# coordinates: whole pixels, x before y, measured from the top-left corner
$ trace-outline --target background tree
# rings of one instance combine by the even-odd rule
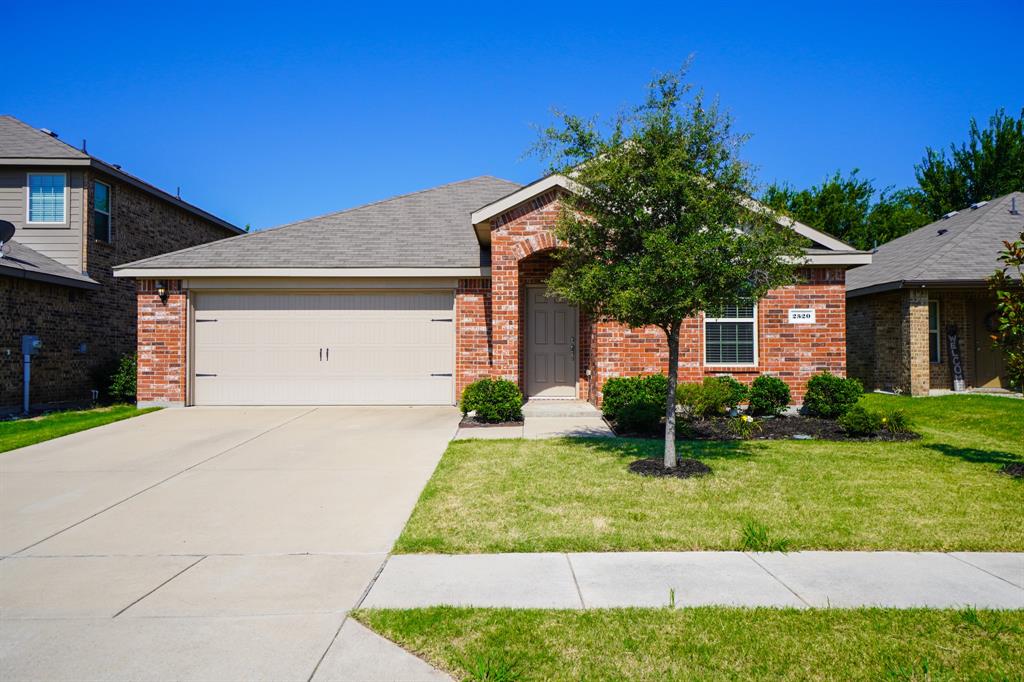
[[[771,184],[761,199],[771,207],[817,229],[823,230],[861,250],[869,250],[930,222],[921,207],[919,194],[913,190],[895,190],[888,188],[878,193],[871,180],[859,177],[859,169],[855,169],[844,178],[839,171],[825,178],[822,183],[803,190],[797,190],[785,184]]]
[[[951,210],[960,210],[975,202],[987,200],[1015,191],[1024,190],[1024,108],[1019,118],[1007,116],[1002,108],[989,119],[988,127],[981,129],[973,117],[970,123],[967,141],[959,145],[951,144],[948,157],[945,152],[927,148],[924,158],[915,168],[925,210],[934,221]]]
[[[715,312],[730,304],[762,297],[769,289],[795,282],[795,264],[801,256],[800,240],[792,230],[778,226],[770,209],[758,209],[749,199],[753,190],[750,167],[738,156],[744,138],[733,133],[731,118],[683,83],[685,69],[656,78],[650,85],[646,102],[601,127],[597,120],[556,112],[557,124],[542,132],[536,150],[550,158],[550,170],[571,177],[578,191],[564,198],[555,233],[565,248],[556,251],[557,265],[548,283],[549,289],[597,316],[635,327],[655,325],[665,333],[668,358],[664,466],[676,467],[675,432],[675,402],[682,321],[702,311]]]
[[[993,340],[1005,353],[1010,385],[1019,389],[1024,387],[1024,231],[1019,240],[1012,242],[1004,242],[1005,250],[1000,253],[1001,269],[996,271],[989,281],[995,296],[999,320],[998,332],[993,336]]]

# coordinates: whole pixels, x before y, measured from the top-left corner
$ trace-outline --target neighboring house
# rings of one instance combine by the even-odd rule
[[[0,116],[0,219],[14,224],[17,230],[0,261],[0,410],[19,409],[22,401],[22,335],[37,335],[44,344],[32,363],[31,400],[35,406],[89,401],[93,389],[103,389],[101,377],[95,376],[120,355],[136,350],[136,298],[133,283],[113,279],[113,265],[239,234],[240,229],[58,139],[55,134],[34,128],[10,116]]]
[[[997,326],[994,300],[985,280],[996,270],[1003,242],[1017,240],[1024,229],[1024,192],[1016,192],[990,201],[974,204],[879,247],[870,265],[851,271],[847,279],[848,372],[872,389],[894,390],[915,395],[927,395],[930,389],[953,389],[955,359],[951,353],[959,353],[959,362],[966,387],[1007,388],[1003,355],[995,348],[991,337]]]
[[[527,397],[600,399],[600,388],[608,377],[666,371],[667,354],[662,331],[653,328],[635,329],[592,319],[572,305],[544,295],[557,244],[552,232],[568,181],[555,174],[525,187],[492,177],[479,177],[118,267],[116,276],[138,278],[140,403],[170,405],[311,404],[453,404],[469,382],[488,375],[517,381]],[[802,284],[773,291],[755,305],[735,305],[720,318],[687,320],[680,368],[684,381],[728,373],[748,382],[759,373],[772,373],[788,381],[799,401],[807,378],[816,371],[845,372],[845,270],[869,262],[871,256],[801,224],[789,224],[811,241]]]

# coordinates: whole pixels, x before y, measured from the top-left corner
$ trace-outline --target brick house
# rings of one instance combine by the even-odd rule
[[[528,398],[579,399],[599,403],[601,386],[609,377],[666,371],[667,353],[660,329],[632,329],[593,318],[568,303],[545,295],[544,283],[555,264],[552,255],[558,247],[552,231],[569,181],[555,174],[525,186],[485,176],[117,267],[115,275],[138,280],[140,403],[168,405],[255,404],[453,404],[469,382],[487,375],[515,380]],[[870,262],[870,256],[802,224],[790,222],[778,229],[794,229],[809,240],[801,284],[773,291],[753,305],[737,304],[715,319],[700,317],[687,321],[680,366],[683,381],[729,373],[747,383],[762,372],[786,379],[799,402],[808,376],[821,370],[845,373],[845,278],[847,268]]]
[[[847,279],[847,347],[849,375],[859,378],[870,389],[894,390],[913,395],[926,395],[933,389],[954,389],[954,365],[959,365],[965,388],[1007,390],[1004,359],[990,339],[996,324],[994,300],[985,280],[997,269],[997,258],[1004,242],[1018,239],[1024,228],[1024,192],[1016,192],[948,214],[939,220],[877,248],[871,264],[851,271]]]
[[[113,278],[113,265],[243,233],[240,229],[58,139],[55,134],[34,128],[10,116],[0,116],[0,219],[13,225],[17,233],[5,246],[0,269],[0,412],[20,411],[22,399],[22,335],[37,335],[44,344],[32,364],[31,397],[32,405],[47,406],[88,402],[92,390],[100,388],[94,375],[124,353],[133,352],[136,346],[136,300],[134,283]]]

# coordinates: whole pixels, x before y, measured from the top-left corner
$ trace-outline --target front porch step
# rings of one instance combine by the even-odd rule
[[[581,400],[530,399],[523,407],[522,411],[525,418],[540,418],[589,417],[600,418],[601,414],[599,410],[588,402]]]

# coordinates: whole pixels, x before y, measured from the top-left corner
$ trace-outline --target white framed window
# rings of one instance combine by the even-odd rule
[[[99,181],[93,181],[93,200],[92,227],[93,237],[98,240],[109,243],[112,241],[111,220],[111,186]]]
[[[931,299],[928,303],[928,317],[929,361],[932,363],[941,363],[941,341],[939,311],[939,302]]]
[[[27,201],[26,222],[30,224],[44,224],[61,225],[67,223],[67,176],[63,173],[27,173]]]
[[[757,326],[756,322],[757,306],[753,303],[740,303],[727,306],[720,312],[718,317],[704,316],[704,365],[757,365]]]

